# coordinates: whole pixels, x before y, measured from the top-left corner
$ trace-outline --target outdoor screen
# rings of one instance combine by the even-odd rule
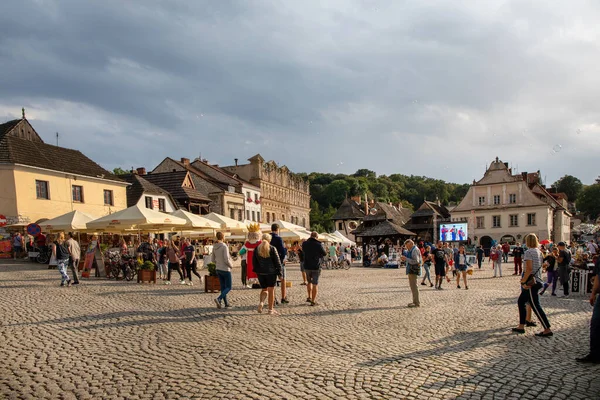
[[[440,226],[439,238],[444,242],[466,241],[468,237],[468,223],[447,223]]]

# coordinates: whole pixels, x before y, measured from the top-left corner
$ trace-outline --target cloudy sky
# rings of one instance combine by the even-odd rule
[[[429,176],[462,183],[480,178],[486,165],[497,156],[522,172],[541,170],[549,185],[564,174],[573,174],[589,185],[600,173],[600,25],[600,4],[594,1],[420,1],[330,0],[326,1],[262,0],[161,1],[155,0],[3,0],[0,15],[0,122],[20,117],[21,107],[46,142],[55,143],[55,132],[59,132],[61,146],[79,149],[108,169],[144,166],[151,169],[166,156],[194,158],[200,156],[223,166],[259,153],[297,172],[351,173],[367,167],[381,174],[399,173]]]

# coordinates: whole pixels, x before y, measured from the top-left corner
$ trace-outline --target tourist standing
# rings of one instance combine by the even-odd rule
[[[502,277],[502,254],[503,252],[500,245],[495,246],[497,247],[491,249],[490,257],[493,263],[494,275],[494,277],[498,277],[496,276]]]
[[[23,239],[20,233],[16,232],[13,238],[13,250],[14,260],[17,260],[17,258],[20,258],[23,250]]]
[[[599,297],[600,293],[600,256],[596,260],[593,272],[595,276],[591,295],[589,301],[593,308],[593,310],[590,325],[590,353],[584,357],[578,358],[576,360],[583,363],[591,363],[600,364],[600,301]]]
[[[566,244],[563,242],[559,242],[558,247],[559,252],[557,262],[558,272],[558,276],[563,288],[564,297],[569,297],[569,272],[570,268],[571,254],[566,248]]]
[[[553,336],[548,319],[539,301],[539,291],[543,285],[542,276],[543,256],[539,248],[539,242],[536,234],[530,234],[525,237],[525,242],[528,248],[524,255],[525,265],[525,270],[521,282],[522,290],[518,299],[519,319],[519,325],[511,331],[521,334],[525,333],[525,326],[527,323],[527,312],[526,305],[529,304],[544,328],[542,332],[536,334],[536,336],[543,337],[548,337]]]
[[[78,269],[80,258],[81,252],[79,243],[74,239],[74,235],[71,231],[70,233],[68,233],[69,238],[66,242],[67,247],[70,255],[69,262],[68,264],[70,268],[73,280],[73,284],[75,285],[79,284]]]
[[[557,262],[559,251],[557,247],[553,247],[551,254],[550,254],[544,258],[544,264],[546,267],[547,277],[547,281],[544,285],[540,295],[543,295],[548,287],[552,285],[552,291],[551,295],[556,297],[556,293],[555,293],[558,280]]]
[[[240,249],[238,253],[240,255],[241,259],[241,278],[242,284],[245,288],[247,285],[247,249],[244,243]]]
[[[282,271],[281,259],[276,248],[270,244],[272,237],[268,234],[263,234],[261,243],[254,252],[253,257],[253,268],[257,276],[262,289],[259,296],[259,301],[258,312],[262,313],[264,302],[268,297],[268,310],[269,314],[274,315],[280,314],[274,308],[274,289],[277,281],[277,277],[281,275]]]
[[[168,240],[164,240],[166,241],[162,241],[161,245],[157,252],[158,256],[159,274],[159,279],[163,280],[167,278],[168,265],[167,250]]]
[[[312,306],[318,305],[316,299],[318,292],[318,284],[321,271],[321,260],[327,254],[322,244],[318,239],[318,233],[313,231],[309,239],[303,242],[301,251],[303,255],[305,276],[307,280],[307,301]]]
[[[522,273],[522,257],[524,254],[524,249],[522,248],[520,243],[517,243],[515,248],[513,250],[513,255],[514,261],[515,271],[513,275],[521,275]]]
[[[71,281],[69,278],[67,271],[69,260],[69,251],[67,246],[65,242],[65,236],[63,231],[57,235],[56,241],[54,242],[53,253],[54,258],[57,260],[57,266],[59,271],[61,275],[61,286],[71,286]]]
[[[425,247],[423,253],[422,251],[423,266],[425,273],[422,280],[421,285],[426,285],[425,281],[428,280],[430,287],[434,286],[431,279],[431,275],[430,270],[432,260],[431,247],[427,246]]]
[[[176,270],[179,275],[180,279],[180,284],[186,284],[180,267],[180,262],[179,249],[175,242],[167,240],[166,243],[167,249],[166,253],[168,262],[168,268],[167,277],[165,282],[166,286],[171,284],[171,271]]]
[[[436,281],[435,285],[435,289],[442,290],[442,284],[447,273],[447,257],[443,247],[442,241],[438,241],[436,247],[433,251],[432,255],[435,269]]]
[[[589,252],[592,257],[592,258],[598,254],[599,252],[599,248],[597,244],[592,240],[590,240],[587,245],[588,252]]]
[[[503,259],[503,262],[506,263],[508,262],[508,258],[510,250],[510,245],[507,243],[509,242],[505,242],[501,247]]]
[[[199,279],[202,285],[202,278],[199,274],[197,270],[197,263],[195,247],[191,243],[190,238],[184,240],[184,244],[185,242],[184,249],[183,258],[185,265],[188,280],[191,287],[193,285],[192,280],[192,274],[196,275]]]
[[[286,268],[284,260],[287,254],[287,250],[284,244],[282,239],[279,235],[279,226],[274,223],[271,227],[271,238],[270,243],[277,251],[278,255],[280,259],[281,269],[281,283],[281,303],[284,304],[290,303],[287,298],[286,277]]]
[[[457,272],[457,288],[459,289],[461,288],[460,283],[461,274],[464,282],[465,290],[468,290],[467,279],[467,270],[470,265],[467,260],[465,248],[462,244],[459,248],[459,252],[455,254],[454,259],[454,264],[456,268]]]
[[[485,256],[485,252],[482,246],[483,245],[479,245],[476,251],[476,256],[479,270],[480,268],[481,270],[483,260]]]
[[[407,250],[406,255],[401,256],[402,261],[406,262],[406,273],[408,277],[410,287],[412,294],[412,303],[408,303],[408,307],[420,307],[419,292],[417,281],[418,277],[420,274],[420,269],[422,262],[422,258],[419,249],[415,246],[413,241],[409,239],[404,244]]]
[[[228,246],[223,242],[224,236],[223,232],[217,232],[216,239],[217,237],[217,242],[213,247],[212,260],[215,264],[217,273],[219,279],[221,294],[214,300],[217,308],[221,308],[222,301],[227,309],[230,307],[227,297],[227,295],[230,291],[232,287],[232,277],[231,272],[233,265],[229,251]]]
[[[49,253],[50,251],[49,265],[48,269],[53,269],[51,268],[57,267],[56,248],[55,242],[56,238],[56,235],[52,234],[48,234],[47,237],[47,246]]]

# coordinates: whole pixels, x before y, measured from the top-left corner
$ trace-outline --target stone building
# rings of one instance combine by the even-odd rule
[[[571,215],[567,209],[566,201],[562,201],[552,196],[540,183],[540,173],[525,173],[513,175],[508,163],[504,163],[496,158],[479,181],[474,181],[468,192],[461,202],[451,212],[452,221],[467,222],[469,227],[468,234],[472,243],[481,244],[485,249],[489,249],[493,242],[523,242],[524,237],[530,233],[534,233],[542,240],[550,240],[556,242],[569,240],[570,234],[570,221]]]
[[[249,164],[238,165],[236,158],[236,165],[223,167],[223,169],[240,178],[260,188],[261,194],[260,201],[263,217],[261,218],[263,223],[271,223],[277,220],[287,221],[308,228],[310,227],[310,205],[309,182],[294,174],[285,166],[280,167],[273,161],[266,161],[258,154],[248,160]]]

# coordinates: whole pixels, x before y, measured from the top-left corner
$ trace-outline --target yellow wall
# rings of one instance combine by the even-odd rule
[[[17,209],[18,213],[29,218],[32,223],[44,217],[50,219],[64,214],[74,210],[85,212],[91,216],[100,217],[126,208],[126,184],[57,172],[40,170],[24,167],[17,167],[14,171],[14,178],[17,196]],[[36,180],[48,181],[50,199],[37,199],[36,190]],[[72,185],[83,186],[83,203],[72,202]],[[104,189],[113,191],[113,206],[104,206]]]
[[[13,171],[10,169],[0,169],[0,215],[10,218],[16,218],[18,213],[17,211],[15,189],[15,183]]]

